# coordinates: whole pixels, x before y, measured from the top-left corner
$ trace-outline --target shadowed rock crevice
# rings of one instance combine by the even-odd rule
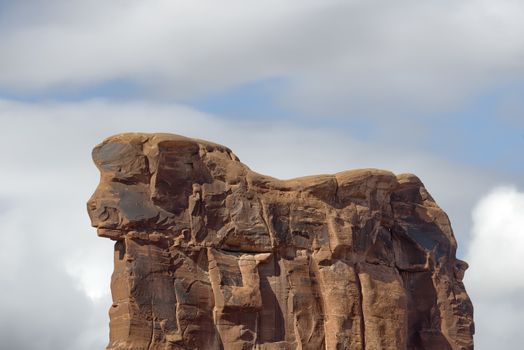
[[[301,349],[305,350],[366,349],[438,349],[473,350],[473,308],[461,281],[468,264],[455,258],[456,242],[448,219],[416,176],[409,174],[395,175],[388,171],[366,169],[286,180],[280,180],[252,172],[226,147],[208,142],[175,135],[131,133],[110,137],[93,149],[93,158],[101,173],[100,182],[87,207],[92,222],[100,236],[115,240],[114,271],[111,285],[113,304],[110,309],[110,340],[107,349]]]

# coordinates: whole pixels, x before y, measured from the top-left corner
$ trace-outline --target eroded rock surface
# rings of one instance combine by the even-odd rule
[[[88,204],[88,211],[99,236],[116,240],[112,284],[113,304],[110,309],[110,349],[392,349],[473,349],[473,329],[472,306],[461,281],[468,264],[455,258],[456,242],[447,216],[437,205],[417,176],[372,169],[355,170],[283,181],[253,172],[227,148],[213,143],[167,134],[133,134],[111,136],[93,150],[93,158],[101,173],[100,183]]]

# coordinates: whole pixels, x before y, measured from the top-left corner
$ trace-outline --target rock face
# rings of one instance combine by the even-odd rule
[[[461,281],[468,264],[455,258],[456,243],[447,215],[440,209],[416,176],[372,169],[355,170],[283,181],[253,172],[227,148],[213,143],[167,134],[134,134],[112,136],[94,148],[93,158],[101,173],[101,182],[88,203],[88,211],[99,236],[115,240],[114,271],[111,284],[113,303],[110,309],[110,341],[107,349],[389,349],[473,349],[473,309]]]

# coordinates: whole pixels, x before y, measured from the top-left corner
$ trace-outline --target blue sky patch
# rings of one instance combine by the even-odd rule
[[[43,90],[37,92],[25,91],[19,91],[0,87],[0,98],[14,100],[22,102],[28,102],[35,103],[47,101],[66,102],[76,102],[99,98],[119,100],[127,100],[136,98],[140,98],[143,93],[143,89],[137,84],[130,80],[124,79],[116,79],[85,87],[75,87],[73,88],[64,86]]]
[[[224,91],[197,98],[187,101],[189,105],[199,110],[233,119],[257,119],[272,120],[285,118],[288,119],[293,116],[292,112],[282,106],[279,102],[279,97],[288,86],[289,82],[284,78],[277,77],[269,79],[259,80],[233,87]]]

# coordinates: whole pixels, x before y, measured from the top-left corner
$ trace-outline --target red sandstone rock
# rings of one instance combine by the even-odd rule
[[[110,349],[439,349],[473,349],[472,306],[461,279],[468,264],[455,258],[456,242],[447,216],[437,205],[416,176],[406,174],[397,176],[387,171],[367,169],[293,179],[284,181],[255,173],[242,163],[228,148],[208,142],[168,134],[123,134],[108,138],[94,149],[93,158],[101,173],[101,182],[88,203],[88,212],[99,235],[116,241],[112,282],[113,305],[110,310]]]

